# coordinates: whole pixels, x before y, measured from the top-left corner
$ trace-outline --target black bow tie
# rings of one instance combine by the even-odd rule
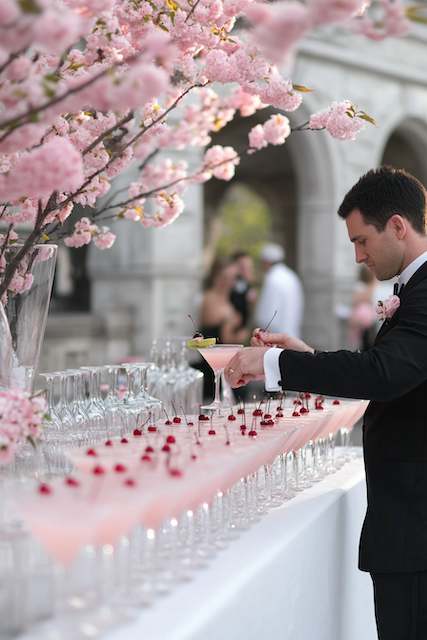
[[[401,285],[399,289],[399,283],[395,283],[393,287],[393,295],[401,296],[403,288],[404,288],[404,284]]]

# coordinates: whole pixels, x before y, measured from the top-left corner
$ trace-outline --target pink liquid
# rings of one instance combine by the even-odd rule
[[[215,345],[215,346],[199,349],[199,351],[211,368],[215,371],[222,371],[227,365],[232,358],[243,345],[221,345],[219,346]]]

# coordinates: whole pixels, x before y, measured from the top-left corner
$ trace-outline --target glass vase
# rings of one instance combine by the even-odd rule
[[[0,388],[18,388],[32,393],[35,374],[38,366],[41,348],[45,330],[54,275],[57,252],[57,245],[34,245],[21,264],[21,268],[14,277],[24,277],[28,279],[28,288],[19,292],[8,290],[7,297],[0,306]],[[8,264],[13,260],[23,245],[12,245],[5,250],[4,255]]]

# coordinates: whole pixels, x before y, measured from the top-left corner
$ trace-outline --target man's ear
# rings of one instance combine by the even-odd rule
[[[397,239],[401,240],[405,238],[407,234],[408,228],[408,221],[404,217],[397,213],[396,213],[389,219],[387,223],[390,227],[394,233]]]

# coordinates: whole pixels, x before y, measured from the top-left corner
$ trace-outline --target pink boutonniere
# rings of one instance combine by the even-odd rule
[[[400,298],[396,295],[392,295],[384,301],[378,301],[376,308],[376,311],[379,319],[382,320],[390,319],[398,309],[400,305]]]

